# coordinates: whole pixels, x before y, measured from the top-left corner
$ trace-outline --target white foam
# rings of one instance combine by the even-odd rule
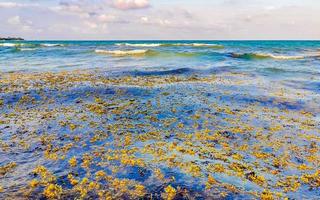
[[[284,60],[297,60],[306,58],[319,57],[320,57],[320,54],[313,54],[315,53],[311,54],[299,55],[294,56],[286,55],[282,55],[266,54],[256,54],[258,55],[268,57],[275,59]]]
[[[234,53],[232,54],[238,57],[246,56],[258,59],[268,59],[285,60],[298,60],[307,58],[320,57],[320,54],[318,53],[313,53],[298,55],[277,55],[269,53],[246,53],[242,54]]]
[[[147,50],[129,50],[125,51],[117,50],[95,50],[96,53],[104,54],[108,54],[117,56],[134,55],[142,55],[147,53],[149,51]]]
[[[279,55],[267,54],[267,56],[268,56],[275,59],[284,60],[292,60],[303,59],[307,56],[289,56]]]
[[[191,46],[200,47],[218,47],[222,45],[212,44],[198,43],[194,43],[190,45],[193,45]]]
[[[221,45],[216,44],[200,43],[178,43],[174,44],[170,44],[170,45],[175,46],[186,46],[201,47],[224,47]]]
[[[0,43],[0,46],[7,47],[13,47],[22,45],[23,44],[15,43]]]
[[[61,46],[65,46],[62,44],[57,44],[47,43],[43,43],[45,44],[41,44],[41,46],[48,47],[52,47]]]
[[[158,47],[162,45],[158,43],[144,43],[140,44],[126,43],[118,43],[115,45],[119,46],[123,46],[138,47]]]
[[[35,48],[20,48],[20,51],[30,51],[35,50]]]

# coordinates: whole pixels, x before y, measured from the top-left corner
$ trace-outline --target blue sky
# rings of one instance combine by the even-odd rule
[[[0,36],[18,36],[30,39],[103,39],[109,40],[114,39],[320,39],[320,0],[314,0],[197,0],[0,0]]]

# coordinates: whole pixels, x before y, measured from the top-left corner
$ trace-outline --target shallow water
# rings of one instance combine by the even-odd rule
[[[110,196],[116,199],[163,198],[187,199],[191,197],[198,199],[266,199],[270,198],[317,199],[320,194],[320,156],[319,152],[320,134],[320,51],[320,42],[312,41],[161,41],[33,41],[25,41],[17,43],[0,43],[0,109],[0,198],[65,198],[105,198]]]

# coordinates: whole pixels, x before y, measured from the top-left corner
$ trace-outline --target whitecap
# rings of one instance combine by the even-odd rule
[[[100,49],[94,51],[97,53],[102,54],[108,54],[118,56],[135,55],[141,55],[145,54],[150,50],[128,50],[124,51],[118,50],[98,50]]]
[[[250,59],[268,59],[285,60],[298,60],[308,58],[320,57],[320,54],[316,53],[299,55],[277,55],[269,53],[241,53],[243,54],[235,53],[231,53],[231,56],[235,58]]]
[[[115,45],[119,46],[123,46],[138,47],[158,47],[162,45],[158,43],[144,43],[140,44],[128,43],[118,43]]]
[[[18,50],[23,51],[31,51],[36,49],[34,48],[21,48]]]
[[[42,44],[41,45],[41,46],[46,47],[57,47],[64,46],[66,45],[60,44],[46,43]]]
[[[24,44],[14,43],[0,43],[0,46],[7,47],[13,47],[17,46],[21,46]]]

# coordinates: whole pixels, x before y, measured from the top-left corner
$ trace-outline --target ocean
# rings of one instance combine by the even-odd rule
[[[1,56],[0,65],[0,71],[53,71],[94,68],[100,68],[107,71],[118,70],[132,70],[171,69],[188,68],[197,70],[222,67],[237,71],[252,71],[252,73],[270,73],[273,71],[287,74],[302,73],[318,73],[320,41],[20,41],[18,42],[0,42],[0,49]]]
[[[261,199],[319,199],[320,192],[320,41],[16,41],[0,42],[0,198],[65,199],[83,198],[92,199],[112,197],[116,199]]]

